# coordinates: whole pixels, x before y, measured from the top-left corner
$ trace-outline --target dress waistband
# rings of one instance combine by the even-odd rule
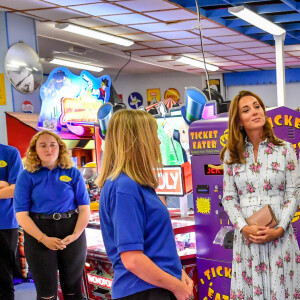
[[[261,196],[257,195],[259,196],[245,197],[240,198],[240,207],[245,208],[243,207],[254,206],[263,206],[268,204],[273,205],[278,205],[283,204],[284,200],[284,196],[283,195],[279,195]]]
[[[49,219],[58,220],[62,219],[69,218],[74,214],[77,214],[78,212],[78,210],[76,209],[74,209],[67,212],[63,213],[43,214],[30,212],[29,214],[31,218],[32,217],[38,219]]]

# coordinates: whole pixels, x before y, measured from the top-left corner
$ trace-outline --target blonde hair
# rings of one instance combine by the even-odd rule
[[[41,135],[47,134],[52,136],[56,139],[59,146],[58,165],[60,168],[64,169],[68,169],[72,167],[73,167],[73,162],[70,155],[66,145],[59,136],[54,133],[53,132],[44,130],[45,131],[41,131],[34,135],[30,142],[29,147],[27,150],[26,155],[23,160],[23,164],[25,169],[30,172],[33,173],[37,171],[40,168],[41,164],[40,158],[38,156],[36,150],[36,143],[38,139]]]
[[[252,96],[257,99],[264,112],[265,118],[265,124],[263,127],[263,139],[267,139],[267,140],[275,145],[284,145],[284,142],[276,137],[266,115],[266,111],[265,106],[260,97],[254,93],[247,91],[240,91],[237,96],[233,99],[230,105],[228,125],[229,131],[227,144],[222,150],[220,155],[221,161],[224,161],[225,150],[229,150],[229,161],[226,161],[227,164],[239,163],[243,164],[247,162],[244,156],[245,146],[246,130],[240,128],[239,109],[238,105],[241,98],[248,96]]]
[[[162,160],[159,145],[159,140],[157,136],[157,124],[155,118],[147,112],[140,110],[120,110],[115,112],[109,122],[105,142],[105,148],[102,165],[99,178],[96,181],[99,187],[102,187],[107,179],[115,180],[122,172],[141,185],[156,188],[158,184],[157,169],[162,166],[161,163]]]

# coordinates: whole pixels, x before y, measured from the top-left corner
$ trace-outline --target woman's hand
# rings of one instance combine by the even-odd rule
[[[73,233],[73,234],[67,236],[62,240],[61,241],[62,244],[67,246],[68,245],[78,239],[79,236],[77,234]]]
[[[193,287],[192,285],[188,285],[184,278],[182,278],[181,283],[181,284],[177,286],[177,288],[172,291],[175,296],[177,300],[186,300],[190,299],[193,295]]]
[[[259,231],[264,230],[269,228],[267,227],[255,225],[247,225],[243,227],[241,231],[243,235],[246,239],[249,239],[250,237],[250,235],[255,236],[257,236]]]
[[[44,244],[45,246],[51,250],[55,250],[54,251],[58,250],[62,250],[66,248],[66,244],[65,246],[59,238],[51,237],[49,237],[45,235],[41,240],[40,238],[40,242]]]
[[[249,236],[249,240],[254,243],[257,244],[261,244],[268,243],[280,237],[284,234],[284,229],[281,227],[276,228],[260,227],[259,225],[259,231],[254,235],[250,234]]]

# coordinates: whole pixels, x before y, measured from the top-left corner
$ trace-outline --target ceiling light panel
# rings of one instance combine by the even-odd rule
[[[102,68],[97,66],[89,65],[85,64],[61,59],[53,58],[51,59],[45,60],[52,64],[60,65],[64,66],[71,67],[84,70],[88,70],[96,72],[100,72],[104,69]]]
[[[133,24],[152,23],[156,21],[155,19],[149,18],[145,16],[134,13],[132,14],[115,15],[111,16],[103,16],[102,18],[104,19],[109,20],[118,24],[126,25]]]
[[[112,4],[106,3],[99,3],[95,4],[91,4],[79,6],[75,6],[71,8],[73,9],[88,14],[95,16],[101,16],[110,15],[121,14],[130,13],[132,12],[128,10]]]
[[[67,23],[62,23],[60,24],[56,24],[55,27],[65,31],[84,36],[85,37],[89,37],[95,39],[104,41],[125,46],[131,46],[134,42],[131,40],[120,37],[95,30],[92,30],[88,28],[75,25]]]

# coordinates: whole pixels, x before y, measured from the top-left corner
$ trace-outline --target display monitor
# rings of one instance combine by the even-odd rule
[[[214,117],[216,114],[216,105],[217,105],[216,101],[212,100],[214,101],[211,101],[207,102],[204,108],[202,116],[203,119],[206,119]]]

